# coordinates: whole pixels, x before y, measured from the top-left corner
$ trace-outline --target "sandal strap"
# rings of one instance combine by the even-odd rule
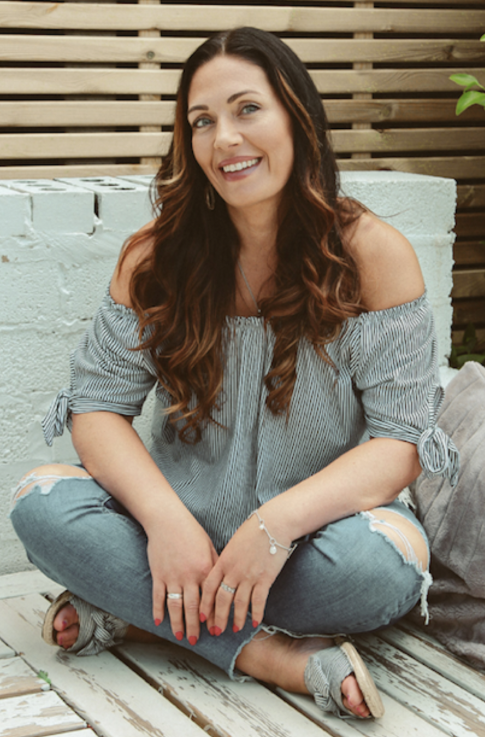
[[[69,600],[78,613],[80,630],[76,643],[66,651],[74,652],[82,656],[96,654],[121,642],[129,626],[127,622],[94,606],[74,595]]]
[[[354,716],[350,711],[345,708],[342,701],[341,686],[343,680],[353,672],[353,667],[344,650],[339,646],[334,646],[322,650],[310,656],[304,674],[305,684],[308,690],[314,697],[315,702],[323,711],[332,713],[340,717],[349,715]]]

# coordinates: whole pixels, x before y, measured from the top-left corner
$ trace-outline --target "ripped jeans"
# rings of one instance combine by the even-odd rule
[[[89,476],[64,478],[57,476],[36,478],[32,476],[24,479],[16,494],[33,481],[37,481],[28,492],[18,498],[10,514],[13,525],[26,550],[30,561],[48,576],[88,602],[162,638],[193,650],[228,673],[233,679],[236,657],[260,629],[253,629],[249,616],[245,627],[235,634],[230,625],[220,637],[211,637],[204,625],[196,647],[190,646],[186,639],[179,643],[171,632],[168,615],[157,628],[152,619],[152,581],[146,553],[146,538],[143,528],[123,507]],[[411,547],[399,530],[399,539],[405,543],[406,554],[381,530],[391,524],[370,512],[363,512],[330,524],[301,540],[271,588],[266,606],[263,627],[270,631],[282,630],[294,636],[348,634],[372,631],[395,622],[411,610],[421,597],[422,613],[426,616],[426,594],[431,581],[430,573],[422,570]],[[405,517],[426,537],[423,529],[410,510],[398,500],[384,508]]]

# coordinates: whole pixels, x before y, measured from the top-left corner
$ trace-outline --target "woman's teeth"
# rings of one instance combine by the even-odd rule
[[[258,163],[258,159],[256,158],[251,160],[235,163],[237,164],[232,164],[222,167],[223,173],[230,173],[240,171],[255,165]]]

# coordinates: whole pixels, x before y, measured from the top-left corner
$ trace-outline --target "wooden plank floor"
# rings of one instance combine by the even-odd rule
[[[96,737],[204,737],[204,733],[217,737],[356,737],[363,735],[374,737],[485,737],[485,673],[476,671],[445,652],[433,639],[408,625],[357,638],[359,647],[381,691],[386,709],[384,718],[376,721],[340,720],[320,712],[311,698],[271,690],[256,682],[232,683],[221,671],[184,649],[162,642],[158,646],[129,643],[94,657],[80,658],[44,644],[39,634],[42,618],[51,598],[59,593],[60,587],[37,571],[0,577],[0,737]]]

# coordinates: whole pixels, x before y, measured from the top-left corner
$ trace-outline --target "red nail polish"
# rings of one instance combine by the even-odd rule
[[[253,620],[252,623],[253,628],[257,628],[259,625],[259,623],[255,620]]]
[[[217,626],[214,627],[214,632],[216,636],[220,636],[222,632],[221,628]]]
[[[206,615],[202,613],[200,613],[199,616],[199,621],[202,623],[204,623],[207,619]]]
[[[193,646],[195,646],[197,642],[197,637],[193,636],[190,636],[188,639],[190,644]]]
[[[157,626],[158,627],[161,623],[162,620],[160,619],[156,619],[154,620],[155,626]]]
[[[179,631],[175,633],[175,636],[178,641],[181,641],[183,638],[183,632]]]
[[[68,625],[68,621],[64,619],[63,621],[62,619],[62,629],[66,629]]]
[[[234,633],[236,633],[240,631],[240,628],[235,624],[233,624],[233,628],[232,628]]]
[[[216,628],[214,626],[212,627],[211,627],[209,631],[210,631],[211,636],[214,636],[216,634],[215,631]]]

